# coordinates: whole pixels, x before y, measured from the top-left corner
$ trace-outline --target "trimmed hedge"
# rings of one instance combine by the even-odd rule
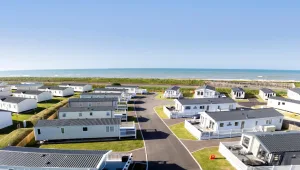
[[[62,107],[68,103],[68,99],[64,99],[66,100],[61,101],[58,103],[34,115],[27,120],[27,122],[29,126],[34,126],[37,122],[37,121],[42,119],[46,119],[53,114],[61,107]]]
[[[17,129],[8,134],[1,139],[0,140],[0,148],[3,148],[10,145],[10,146],[14,146],[16,145],[25,138],[28,134],[32,132],[32,128],[19,128],[21,129]]]

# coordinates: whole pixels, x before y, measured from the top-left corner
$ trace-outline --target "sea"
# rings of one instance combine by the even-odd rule
[[[239,69],[194,69],[172,68],[125,68],[123,69],[119,68],[113,69],[68,69],[38,70],[26,70],[4,71],[0,71],[0,77],[94,77],[117,78],[161,78],[184,79],[192,79],[215,80],[263,80],[286,81],[300,81],[300,70],[279,70]]]

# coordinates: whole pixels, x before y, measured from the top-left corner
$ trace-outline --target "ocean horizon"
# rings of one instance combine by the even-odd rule
[[[108,68],[104,69],[60,69],[38,70],[20,70],[0,71],[0,77],[92,77],[115,78],[161,78],[184,79],[193,79],[216,80],[271,80],[294,81],[300,81],[300,70],[275,70],[253,69],[207,69],[185,68]]]

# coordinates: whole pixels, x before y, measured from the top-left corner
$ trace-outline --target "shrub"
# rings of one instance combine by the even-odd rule
[[[113,86],[121,86],[121,84],[119,83],[115,83],[117,82],[110,84]]]

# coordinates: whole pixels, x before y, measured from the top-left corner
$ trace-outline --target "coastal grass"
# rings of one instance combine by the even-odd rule
[[[61,149],[80,150],[111,150],[115,152],[125,152],[144,147],[143,140],[141,136],[141,132],[139,131],[137,131],[137,139],[124,139],[113,141],[90,142],[71,143],[57,144],[45,144],[40,146],[40,148],[57,149]]]
[[[210,148],[206,148],[192,153],[192,154],[197,161],[201,166],[203,170],[235,170],[235,168],[231,166],[229,162],[226,159],[226,158],[221,155],[218,150],[218,147],[214,147]],[[214,156],[215,154],[216,159],[212,160],[209,159],[209,156],[213,154]]]
[[[31,81],[46,82],[55,84],[59,84],[62,82],[74,82],[95,83],[106,83],[110,84],[114,83],[127,84],[138,84],[169,85],[184,85],[199,86],[204,84],[205,82],[204,80],[186,79],[183,80],[179,79],[168,79],[148,78],[116,78],[86,77],[56,77],[2,77],[1,76],[0,81],[7,81],[16,83],[24,81]]]
[[[163,119],[169,119],[169,117],[165,114],[163,110],[163,106],[156,106],[154,109],[159,117]]]
[[[174,125],[169,126],[169,127],[171,130],[178,138],[182,139],[193,140],[197,140],[184,126],[184,122],[179,123]]]

